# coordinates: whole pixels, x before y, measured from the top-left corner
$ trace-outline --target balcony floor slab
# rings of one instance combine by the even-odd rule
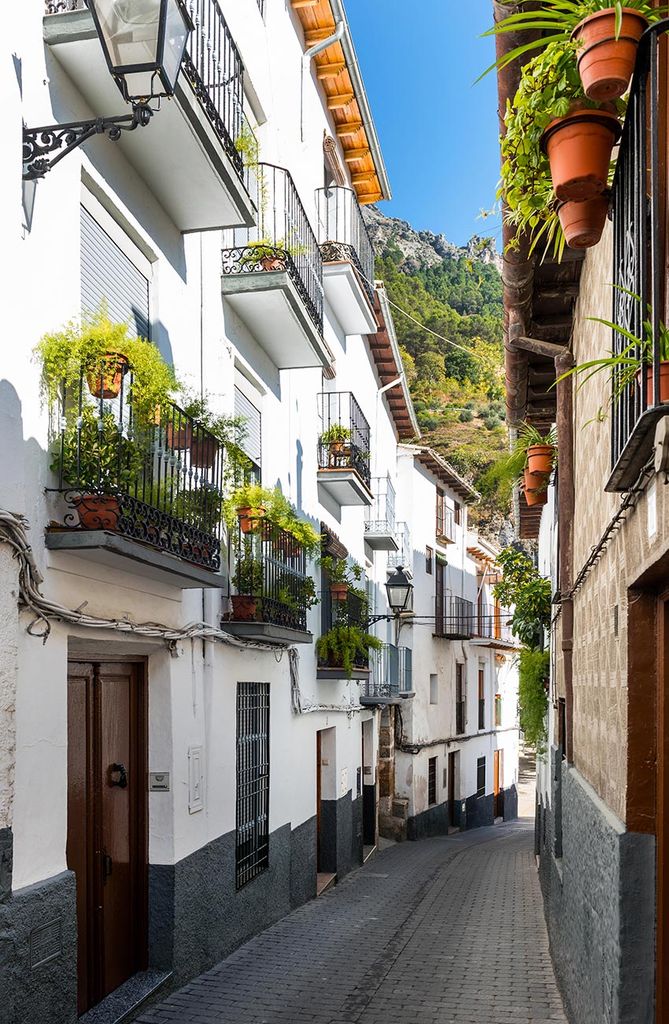
[[[378,330],[378,324],[365,288],[354,265],[348,261],[323,263],[323,281],[326,298],[345,335],[364,335],[375,334]]]
[[[339,668],[331,668],[322,666],[317,668],[317,679],[321,680],[346,681],[350,678],[346,676],[343,669]],[[370,675],[370,671],[363,669],[353,669],[351,673],[350,679],[357,680],[368,680]]]
[[[307,631],[303,631],[273,624],[249,621],[223,621],[220,626],[223,631],[239,638],[267,643],[278,643],[287,645],[294,644],[313,644],[313,634]]]
[[[371,507],[374,499],[370,490],[354,469],[319,469],[318,474],[318,488],[326,493],[340,506],[364,506]]]
[[[367,545],[373,550],[395,552],[399,551],[399,545],[396,537],[392,532],[370,531],[365,531],[364,538]]]

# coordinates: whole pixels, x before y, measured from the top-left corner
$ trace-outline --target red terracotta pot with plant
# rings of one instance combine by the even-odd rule
[[[253,597],[244,595],[231,595],[232,607],[232,616],[234,621],[255,621],[257,614],[257,599]]]
[[[108,530],[113,531],[117,530],[120,513],[119,500],[112,495],[84,494],[72,500],[79,517],[80,526],[87,530]]]
[[[192,441],[192,426],[188,423],[179,425],[170,421],[165,425],[167,446],[172,450],[177,451],[181,451],[189,449]]]
[[[216,440],[211,436],[194,436],[190,445],[190,457],[191,465],[197,468],[204,469],[209,469],[213,468],[216,459],[217,445]]]
[[[659,364],[660,388],[660,395],[659,399],[660,403],[665,403],[669,402],[669,361],[662,360]],[[647,406],[649,408],[654,406],[654,388],[652,368],[650,365],[645,368]],[[636,375],[636,380],[639,387],[641,386],[641,378],[644,371],[640,369]]]
[[[526,469],[524,473],[524,477],[523,490],[528,507],[543,506],[547,503],[548,493],[546,476],[539,474],[535,474]]]
[[[555,448],[549,444],[537,444],[528,445],[527,452],[527,472],[532,475],[548,478],[552,472],[555,455]]]
[[[346,600],[349,588],[348,583],[335,582],[330,584],[330,593],[333,600],[340,602]]]
[[[254,533],[259,529],[262,521],[266,514],[266,510],[263,506],[251,507],[242,506],[237,509],[241,531],[245,534]]]
[[[87,384],[92,397],[99,399],[113,399],[119,396],[123,377],[129,368],[128,360],[123,353],[116,351],[106,352],[100,363],[86,373]]]
[[[582,202],[568,202],[560,204],[558,208],[558,214],[560,222],[567,245],[571,248],[580,250],[592,247],[600,241],[606,222],[610,201],[609,193],[605,192],[601,195]]]
[[[611,7],[592,14],[582,20],[572,34],[572,39],[580,44],[578,63],[579,72],[586,96],[596,102],[606,102],[623,96],[627,89],[634,70],[639,41],[649,22],[640,11],[623,6],[620,26],[617,32],[615,7]]]
[[[541,145],[549,160],[552,182],[558,200],[562,202],[589,200],[603,193],[607,186],[612,150],[621,133],[621,125],[615,114],[599,109],[586,109],[579,107],[564,117],[554,119],[547,127],[542,136]]]

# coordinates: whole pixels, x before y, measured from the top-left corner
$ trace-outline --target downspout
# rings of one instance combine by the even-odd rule
[[[304,52],[302,56],[300,91],[300,134],[301,142],[304,142],[304,85],[305,75],[310,65],[312,59],[321,52],[337,42],[341,42],[345,27],[343,20],[339,20],[336,24],[335,29],[333,34],[327,38],[318,42],[313,46]]]
[[[558,568],[559,574],[558,587],[560,594],[571,594],[573,583],[573,522],[574,500],[573,376],[563,380],[558,379],[575,365],[572,353],[566,350],[554,358],[557,378],[557,420],[559,460],[558,467],[559,480],[558,495],[558,541],[559,549]],[[566,711],[566,723],[565,752],[568,763],[573,764],[573,599],[570,595],[561,601],[562,637],[561,644],[563,655]]]

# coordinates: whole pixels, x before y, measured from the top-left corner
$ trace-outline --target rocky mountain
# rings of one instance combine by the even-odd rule
[[[473,236],[466,246],[458,246],[449,241],[444,234],[435,234],[427,230],[417,231],[407,222],[400,219],[386,216],[374,205],[363,207],[363,214],[375,251],[379,255],[395,247],[402,254],[398,265],[403,272],[413,274],[420,270],[440,265],[444,259],[472,259],[484,265],[493,265],[501,271],[501,255],[496,251],[494,239]]]

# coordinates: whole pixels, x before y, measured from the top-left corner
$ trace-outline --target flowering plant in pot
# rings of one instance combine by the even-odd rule
[[[231,595],[233,620],[242,621],[252,621],[257,618],[258,610],[258,605],[262,598],[264,581],[263,566],[262,561],[255,557],[250,548],[238,557],[231,581],[237,593]]]
[[[346,678],[350,679],[357,663],[367,665],[370,650],[380,650],[382,646],[381,641],[368,633],[359,626],[353,625],[337,624],[317,640],[316,646],[319,663],[327,667],[341,669]]]
[[[345,601],[349,591],[355,589],[355,583],[361,580],[363,572],[362,567],[354,562],[350,567],[346,560],[327,555],[320,558],[320,566],[327,576],[332,599],[339,602]]]
[[[224,484],[237,483],[244,479],[251,468],[251,462],[242,447],[246,434],[245,417],[218,414],[212,410],[210,396],[187,392],[182,407],[183,414],[192,422],[189,444],[191,465],[198,468],[207,469],[213,468],[219,450],[223,449],[224,457],[223,478]]]

